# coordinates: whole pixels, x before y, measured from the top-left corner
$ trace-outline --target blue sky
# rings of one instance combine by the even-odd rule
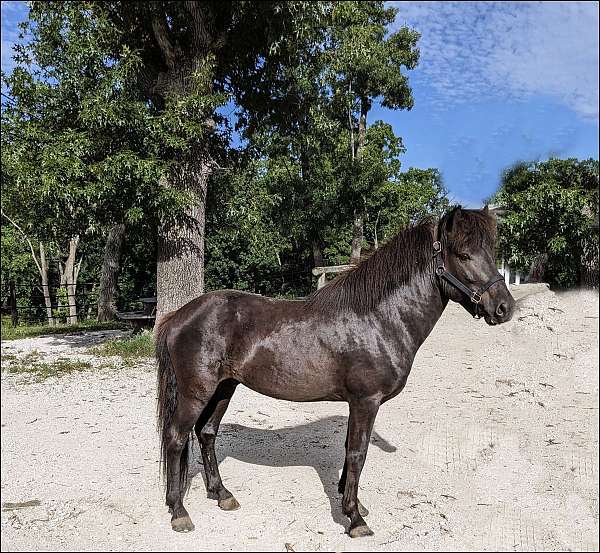
[[[419,67],[409,73],[416,106],[410,111],[395,112],[376,107],[371,114],[371,121],[382,119],[392,124],[397,134],[403,137],[407,151],[402,159],[403,167],[439,167],[452,198],[466,206],[477,207],[497,189],[502,169],[519,160],[546,159],[550,156],[587,158],[598,157],[599,116],[598,111],[598,2],[389,2],[400,9],[395,26],[409,25],[421,33]],[[12,66],[10,47],[17,39],[16,23],[26,17],[27,7],[23,2],[2,2],[2,69],[7,72]]]

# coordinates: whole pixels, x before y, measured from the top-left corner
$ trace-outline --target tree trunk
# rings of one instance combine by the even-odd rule
[[[185,221],[164,221],[159,229],[157,271],[157,320],[165,313],[177,309],[203,293],[204,289],[204,240],[206,196],[208,182],[212,169],[210,163],[203,159],[197,151],[189,155],[186,160],[175,166],[169,177],[162,180],[161,185],[188,191],[194,195],[196,201],[185,211]]]
[[[353,235],[352,240],[351,249],[350,264],[357,264],[360,260],[361,252],[362,248],[363,234],[363,216],[361,211],[354,209],[353,231]]]
[[[361,205],[354,208],[353,227],[350,262],[352,264],[358,263],[360,259],[364,234],[364,221],[365,215],[364,206]],[[366,140],[367,116],[370,107],[370,101],[366,98],[361,98],[360,105],[360,111],[357,146],[356,159],[360,164]]]
[[[47,318],[49,326],[54,326],[55,321],[53,316],[48,277],[48,266],[44,247],[42,242],[39,243],[40,263],[40,273]]]
[[[380,214],[380,211],[378,211],[376,219],[374,225],[374,249],[377,250],[379,246],[378,237],[378,222]]]
[[[206,131],[201,143],[194,139],[188,139],[189,151],[178,158],[168,174],[161,179],[161,185],[190,193],[194,199],[182,218],[164,218],[159,227],[157,259],[157,320],[166,313],[176,309],[202,294],[204,290],[204,242],[206,199],[208,181],[213,169],[207,143],[208,135],[216,128],[213,115],[207,113],[203,125]],[[150,86],[143,85],[146,95],[159,106],[164,106],[168,97],[172,101],[179,96],[184,97],[190,93],[199,94],[198,85],[203,87],[202,93],[209,97],[213,92],[212,77],[200,84],[195,76],[205,73],[207,66],[225,45],[229,25],[230,15],[217,23],[210,15],[211,9],[207,2],[183,2],[188,13],[191,31],[187,48],[182,48],[178,31],[172,31],[166,14],[157,3],[152,22],[152,32],[161,53],[163,68],[149,82]],[[155,72],[155,66],[149,65],[150,73]]]
[[[309,234],[313,255],[313,262],[315,267],[319,267],[324,265],[324,262],[320,242],[318,236],[318,227],[313,218],[307,222],[314,230]],[[302,190],[305,195],[311,188],[311,175],[309,155],[304,144],[303,146],[300,155]]]
[[[314,267],[320,267],[324,266],[324,261],[322,252],[320,244],[317,239],[313,239],[311,243],[312,247]]]
[[[19,322],[18,313],[17,302],[15,282],[11,280],[9,283],[9,297],[11,313],[11,323],[13,327],[18,326],[18,320]]]
[[[119,267],[119,262],[125,231],[125,224],[116,224],[109,231],[105,246],[101,276],[100,281],[100,287],[98,301],[98,321],[103,322],[113,320],[116,314],[115,297]]]
[[[28,244],[31,252],[32,258],[38,270],[41,279],[44,298],[49,325],[54,325],[54,318],[52,314],[52,310],[48,280],[48,267],[45,255],[44,247],[42,242],[39,243],[40,261],[38,262],[33,245],[30,239],[16,222],[11,219],[4,211],[0,209],[1,214],[20,232]]]
[[[76,262],[77,247],[79,242],[79,236],[74,236],[69,243],[69,254],[65,262],[64,266],[59,262],[60,281],[61,287],[65,288],[67,292],[68,311],[67,324],[77,324],[78,320],[77,316],[76,291],[77,280],[81,264],[82,259]]]
[[[368,112],[370,109],[370,101],[366,98],[361,98],[360,109],[360,113],[358,133],[357,153],[356,156],[360,162],[362,155],[362,151],[365,145],[366,141],[367,117]]]

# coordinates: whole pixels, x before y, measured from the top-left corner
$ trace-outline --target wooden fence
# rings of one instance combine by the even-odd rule
[[[8,285],[8,294],[3,290],[2,314],[10,314],[13,327],[18,324],[20,319],[30,323],[36,323],[45,322],[51,325],[69,318],[70,307],[75,307],[77,320],[86,319],[95,317],[97,308],[97,296],[98,282],[87,282],[77,283],[75,295],[71,293],[66,285],[18,284],[11,280]],[[48,286],[52,309],[48,310],[44,302],[43,286]]]

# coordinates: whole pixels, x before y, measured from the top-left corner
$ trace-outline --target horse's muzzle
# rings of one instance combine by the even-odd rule
[[[497,325],[509,321],[513,315],[515,307],[515,299],[509,294],[507,298],[499,302],[496,306],[493,314],[485,313],[484,318],[488,325]]]

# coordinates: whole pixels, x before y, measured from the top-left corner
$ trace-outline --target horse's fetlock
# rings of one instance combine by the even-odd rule
[[[180,499],[180,494],[177,492],[168,492],[166,495],[166,503],[168,507],[169,505],[169,512],[173,512],[175,505]]]
[[[351,499],[347,499],[349,500],[343,500],[342,503],[342,509],[343,513],[347,516],[349,516],[357,510],[357,502]]]

